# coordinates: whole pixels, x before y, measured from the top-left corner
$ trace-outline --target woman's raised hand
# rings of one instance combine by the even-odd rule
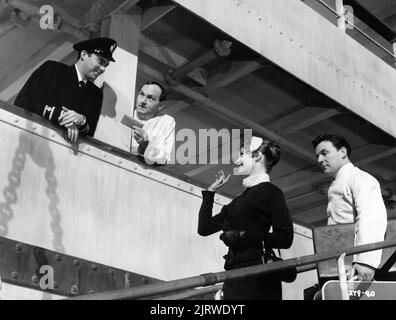
[[[232,174],[228,174],[228,175],[226,178],[224,172],[221,170],[215,175],[216,179],[208,189],[208,191],[210,191],[214,192],[225,184],[229,179],[231,175]]]

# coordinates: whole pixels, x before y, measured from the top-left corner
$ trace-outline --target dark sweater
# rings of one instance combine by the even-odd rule
[[[245,234],[236,247],[230,248],[232,252],[233,257],[230,262],[225,264],[225,270],[261,263],[261,259],[263,250],[262,241],[264,241],[266,248],[289,248],[293,240],[293,225],[282,191],[271,183],[264,182],[247,189],[229,204],[223,207],[220,213],[212,217],[212,213],[214,198],[214,192],[206,191],[202,191],[203,201],[199,212],[198,233],[203,236],[207,236],[222,230],[244,230]],[[269,231],[272,225],[273,229],[271,233]]]

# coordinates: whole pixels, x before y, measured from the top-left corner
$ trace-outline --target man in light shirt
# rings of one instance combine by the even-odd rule
[[[143,126],[133,126],[131,145],[131,152],[144,157],[145,162],[149,164],[158,164],[162,165],[168,163],[171,158],[172,149],[174,148],[175,134],[175,122],[174,118],[161,112],[164,106],[163,101],[165,101],[165,91],[161,84],[154,82],[148,82],[141,87],[137,94],[136,103],[133,118]]]
[[[378,182],[374,177],[354,166],[349,159],[351,152],[351,147],[344,137],[330,134],[321,134],[311,142],[314,147],[318,162],[323,172],[333,178],[328,191],[328,204],[327,208],[328,224],[355,223],[355,234],[354,245],[356,246],[383,241],[384,240],[387,224],[387,212],[382,198],[380,186]],[[364,253],[356,254],[353,259],[353,266],[349,276],[351,278],[356,274],[358,280],[370,281],[373,280],[375,270],[380,266],[382,250],[377,250]]]

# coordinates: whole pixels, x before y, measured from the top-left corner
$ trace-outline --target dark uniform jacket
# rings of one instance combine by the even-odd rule
[[[70,66],[54,61],[47,61],[36,70],[32,74],[23,87],[16,98],[14,104],[25,109],[40,115],[58,125],[58,118],[62,112],[62,106],[74,111],[85,116],[87,121],[86,124],[79,128],[80,132],[93,136],[100,115],[103,95],[101,90],[95,85],[88,80],[85,86],[80,87],[76,70],[74,65]]]
[[[203,191],[203,201],[199,212],[198,233],[204,236],[212,234],[221,230],[225,231],[230,230],[246,231],[244,235],[235,246],[229,247],[229,251],[225,258],[225,269],[229,270],[263,263],[263,241],[266,248],[289,248],[292,243],[294,234],[292,221],[282,191],[269,182],[264,182],[247,189],[230,203],[222,208],[221,212],[216,215],[212,216],[212,211],[214,199],[214,192]],[[223,290],[225,299],[281,299],[281,281],[279,277],[271,273],[258,276],[224,281]],[[272,226],[272,232],[269,231]]]

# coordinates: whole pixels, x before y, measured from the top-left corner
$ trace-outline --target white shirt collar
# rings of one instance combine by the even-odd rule
[[[341,167],[338,172],[335,178],[333,179],[337,179],[337,178],[342,176],[344,174],[351,171],[355,166],[350,162],[346,164]]]
[[[254,175],[246,177],[248,178],[243,179],[243,185],[245,188],[249,188],[261,183],[266,182],[270,182],[270,178],[268,174],[264,173]]]
[[[77,73],[78,81],[78,82],[83,81],[86,85],[87,80],[83,80],[80,72],[76,64],[74,65]]]

